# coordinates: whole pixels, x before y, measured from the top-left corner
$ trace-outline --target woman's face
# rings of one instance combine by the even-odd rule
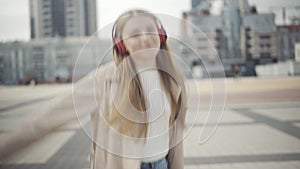
[[[122,35],[124,44],[126,47],[131,56],[136,55],[138,55],[138,57],[146,59],[150,57],[155,57],[157,54],[160,48],[160,40],[156,23],[155,22],[151,17],[144,15],[137,15],[132,17],[125,23],[125,24],[123,28]]]

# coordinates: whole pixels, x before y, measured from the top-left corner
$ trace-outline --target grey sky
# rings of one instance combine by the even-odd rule
[[[98,0],[98,27],[102,27],[114,21],[117,17],[120,14],[126,9],[138,7],[147,9],[155,13],[160,13],[180,17],[182,12],[190,9],[191,0],[123,0]],[[0,0],[0,41],[15,40],[28,40],[30,36],[29,17],[29,5],[28,7],[29,0]],[[251,5],[256,5],[259,12],[268,12],[270,6],[300,6],[300,0],[248,0]]]

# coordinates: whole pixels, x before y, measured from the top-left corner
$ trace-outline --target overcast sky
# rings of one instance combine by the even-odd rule
[[[164,14],[180,17],[182,12],[190,9],[191,0],[98,0],[97,6],[98,10],[98,26],[99,28],[103,27],[108,24],[113,22],[124,10],[137,7],[147,9],[155,13],[159,13]],[[0,0],[0,41],[17,40],[27,40],[30,38],[29,15],[29,0]],[[268,12],[271,6],[300,6],[300,0],[249,0],[250,5],[256,5],[259,12]],[[298,15],[300,15],[299,10],[298,11]],[[281,11],[278,12],[278,16]]]

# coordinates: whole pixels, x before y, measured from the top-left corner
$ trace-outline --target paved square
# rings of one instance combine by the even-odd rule
[[[197,103],[192,100],[189,103],[188,115],[186,121],[189,126],[195,120],[195,123],[190,133],[184,141],[185,149],[185,169],[263,169],[268,168],[277,169],[296,169],[300,168],[300,87],[300,78],[295,78],[292,80],[286,78],[282,79],[279,78],[266,80],[250,78],[248,79],[242,79],[240,83],[228,78],[226,82],[229,88],[224,113],[216,131],[208,141],[203,144],[199,144],[199,136],[204,126],[205,120],[209,112],[210,104],[210,97],[206,97],[205,95],[209,94],[209,83],[206,81],[197,83],[199,84],[204,95],[197,120],[193,118],[196,111]],[[88,159],[91,143],[88,137],[82,130],[77,121],[64,126],[34,143],[17,153],[11,156],[8,160],[1,164],[3,168],[19,169],[24,168],[37,168],[48,169],[52,168],[77,169],[89,169],[89,163]],[[71,85],[39,85],[35,87],[26,86],[14,87],[0,87],[0,142],[2,136],[22,126],[23,120],[29,120],[35,117],[47,104],[52,98],[63,91],[71,88]],[[275,83],[280,84],[278,88],[274,87],[270,88],[267,87]],[[84,121],[84,125],[88,125],[88,118]],[[260,86],[254,86],[254,84],[260,84]],[[292,81],[293,85],[288,85]]]

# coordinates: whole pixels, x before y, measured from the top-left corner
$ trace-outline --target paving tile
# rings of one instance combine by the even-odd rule
[[[67,132],[58,132],[52,133],[39,140],[32,145],[29,146],[19,152],[11,158],[6,161],[9,164],[42,164],[47,162],[64,144],[68,142],[68,141],[75,133],[75,131],[69,131]]]
[[[200,145],[199,142],[199,136],[202,128],[194,128],[188,136],[185,141],[185,146],[186,150],[185,155],[186,157],[193,156],[191,157],[204,156],[215,156],[238,155],[268,154],[275,153],[300,153],[300,140],[290,135],[263,124],[257,124],[255,125],[231,126],[219,126],[213,136],[204,144]]]
[[[269,117],[272,118],[273,118],[279,121],[286,121],[299,120],[300,122],[300,108],[278,108],[274,109],[255,109],[255,113],[256,112]]]
[[[243,163],[238,163],[224,164],[220,164],[202,165],[193,165],[192,169],[232,169],[264,169],[268,168],[277,169],[297,169],[299,168],[296,168],[300,166],[300,161],[279,162],[274,161],[275,162],[261,162]]]

